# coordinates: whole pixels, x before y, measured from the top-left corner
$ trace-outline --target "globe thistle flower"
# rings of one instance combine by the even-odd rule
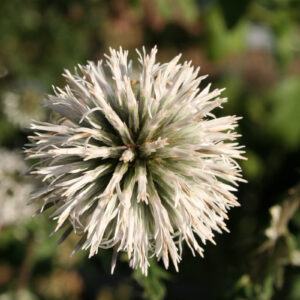
[[[27,167],[23,160],[22,156],[17,151],[10,151],[0,148],[0,197],[1,201],[0,220],[0,228],[19,223],[28,220],[34,211],[33,206],[28,206],[26,203],[30,194],[33,190],[34,186],[26,181],[21,175],[25,173],[27,169]]]
[[[42,211],[51,206],[56,207],[51,217],[57,221],[56,231],[68,225],[61,240],[73,231],[82,236],[74,252],[80,248],[88,250],[90,257],[96,254],[100,248],[114,248],[112,267],[114,271],[117,254],[122,251],[127,252],[131,267],[140,268],[146,276],[149,265],[149,257],[154,256],[168,268],[170,258],[177,270],[181,259],[182,243],[186,243],[193,253],[197,252],[203,257],[203,246],[207,240],[214,243],[214,232],[228,231],[226,227],[227,212],[231,207],[240,205],[233,193],[242,178],[239,165],[234,159],[242,159],[243,151],[235,140],[239,135],[234,132],[239,118],[235,116],[216,118],[211,111],[228,100],[220,97],[221,89],[210,90],[210,84],[203,89],[199,89],[199,84],[207,76],[198,76],[199,68],[194,68],[190,62],[179,63],[180,54],[168,63],[161,64],[156,62],[156,47],[149,53],[137,51],[140,68],[138,78],[133,78],[132,62],[128,60],[128,51],[110,49],[110,55],[106,55],[107,71],[102,61],[97,63],[91,62],[84,66],[78,65],[73,75],[67,69],[64,74],[68,84],[63,88],[54,88],[54,94],[45,99],[45,105],[60,116],[54,123],[34,122],[30,128],[36,133],[28,138],[31,142],[27,151],[29,159],[40,159],[40,163],[31,173],[40,176],[46,184],[44,188],[34,193],[32,198],[43,202]]]
[[[22,129],[28,128],[33,119],[44,119],[45,113],[41,106],[43,95],[42,89],[37,82],[31,81],[17,83],[15,88],[10,91],[5,92],[2,97],[3,103],[3,111],[8,120],[13,124],[19,128]]]

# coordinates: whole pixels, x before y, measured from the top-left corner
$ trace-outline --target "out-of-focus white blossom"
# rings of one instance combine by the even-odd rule
[[[122,251],[127,252],[132,268],[141,268],[145,275],[149,266],[149,257],[154,256],[168,268],[170,258],[177,270],[181,257],[183,241],[192,250],[203,256],[203,245],[208,240],[214,243],[214,232],[227,231],[225,222],[229,208],[240,205],[233,193],[242,179],[239,166],[235,159],[242,159],[243,152],[235,140],[239,135],[235,133],[238,117],[230,116],[216,118],[211,111],[228,101],[221,97],[221,89],[211,90],[209,85],[202,89],[198,85],[208,76],[199,76],[199,68],[194,68],[190,62],[179,63],[180,54],[168,63],[161,64],[156,61],[156,46],[148,56],[144,48],[142,53],[138,52],[139,69],[137,78],[132,78],[132,62],[128,60],[128,51],[110,49],[110,55],[106,57],[106,72],[102,60],[96,63],[90,62],[85,66],[79,65],[72,75],[67,69],[64,74],[68,84],[63,88],[57,88],[45,101],[45,105],[59,115],[55,123],[35,122],[30,125],[35,134],[29,138],[27,153],[29,159],[40,159],[40,163],[32,172],[45,181],[45,187],[32,195],[33,199],[40,200],[43,204],[41,211],[54,205],[53,217],[57,222],[56,231],[66,226],[62,241],[73,230],[82,236],[74,251],[80,248],[89,249],[90,257],[96,254],[100,248],[114,248],[112,271],[115,265],[117,253]]]
[[[25,221],[30,218],[33,212],[33,206],[27,206],[30,193],[33,191],[33,185],[25,181],[24,177],[27,167],[20,154],[14,151],[9,151],[4,149],[0,149],[0,207],[1,205],[0,214],[0,228],[10,225]]]
[[[255,24],[250,24],[249,29],[246,36],[246,39],[248,47],[252,50],[260,50],[271,51],[275,48],[274,47],[275,42],[274,35],[271,30],[267,27],[260,24],[256,24],[254,23]]]
[[[45,114],[42,105],[43,94],[39,86],[33,82],[26,82],[17,84],[13,90],[5,92],[2,97],[3,107],[3,111],[6,116],[11,123],[22,129],[24,129],[29,126],[33,119],[43,119]]]

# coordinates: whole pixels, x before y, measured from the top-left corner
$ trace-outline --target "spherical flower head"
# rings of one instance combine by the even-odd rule
[[[58,88],[45,101],[45,105],[61,116],[53,123],[35,122],[30,126],[35,133],[27,150],[28,157],[32,159],[40,158],[40,164],[31,172],[43,178],[47,186],[33,194],[33,198],[44,202],[41,211],[52,206],[56,207],[51,217],[57,220],[56,231],[67,225],[62,241],[72,231],[82,236],[74,251],[80,248],[89,250],[90,257],[96,254],[99,248],[114,248],[112,270],[113,272],[118,252],[126,251],[132,268],[140,268],[146,276],[149,265],[149,257],[154,256],[168,268],[170,258],[177,269],[181,259],[182,243],[186,243],[193,253],[197,252],[202,256],[204,251],[199,242],[203,244],[208,240],[214,243],[214,231],[227,230],[224,221],[230,208],[239,205],[233,193],[239,181],[243,181],[238,163],[234,159],[243,159],[241,147],[234,141],[239,136],[235,132],[237,116],[216,118],[211,111],[222,105],[227,99],[219,97],[222,91],[218,89],[210,91],[210,84],[201,90],[198,85],[206,76],[198,76],[199,68],[194,68],[190,62],[179,63],[180,54],[168,63],[161,64],[156,62],[157,50],[155,46],[149,54],[137,51],[140,68],[137,77],[133,77],[132,62],[128,60],[128,51],[110,49],[110,56],[106,55],[106,64],[89,62],[86,66],[79,66],[72,75],[67,69],[64,74],[68,84],[62,89]]]

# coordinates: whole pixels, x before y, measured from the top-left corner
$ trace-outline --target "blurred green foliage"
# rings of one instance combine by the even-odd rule
[[[89,261],[83,251],[69,258],[76,241],[75,236],[56,248],[59,236],[47,237],[55,225],[43,216],[18,224],[0,228],[0,299],[91,299],[96,300],[125,299],[208,299],[263,300],[278,299],[295,300],[300,299],[299,252],[300,246],[300,221],[298,188],[300,163],[300,0],[110,0],[64,0],[1,0],[0,8],[0,146],[9,149],[21,149],[26,141],[27,129],[17,127],[4,110],[7,92],[18,93],[17,85],[21,82],[34,82],[38,92],[49,93],[52,85],[62,85],[64,81],[60,75],[64,68],[73,68],[76,64],[101,58],[110,46],[131,49],[158,45],[160,60],[165,61],[182,51],[184,59],[193,60],[194,65],[200,65],[202,74],[209,74],[214,87],[226,87],[225,95],[230,99],[219,114],[232,114],[244,116],[240,123],[241,143],[246,146],[248,160],[242,163],[245,176],[250,183],[241,186],[238,195],[241,206],[230,213],[229,227],[232,233],[216,237],[217,247],[207,245],[204,259],[192,257],[186,247],[179,274],[171,269],[167,275],[158,264],[153,264],[149,277],[145,278],[138,271],[132,272],[123,261],[118,263],[114,277],[109,274],[111,252],[107,250]],[[277,222],[273,207],[279,214],[279,220],[285,220],[284,224]],[[18,107],[25,118],[24,102]],[[266,229],[273,229],[273,236],[266,234]],[[289,195],[288,191],[295,186],[294,191]]]

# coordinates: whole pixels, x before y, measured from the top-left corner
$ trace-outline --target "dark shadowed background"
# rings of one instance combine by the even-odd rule
[[[0,300],[12,299],[31,300],[39,299],[94,300],[163,299],[209,299],[260,300],[279,299],[300,300],[300,214],[299,209],[300,193],[299,182],[300,158],[300,0],[114,0],[110,1],[90,0],[0,0]],[[46,120],[50,114],[40,106],[44,95],[51,92],[51,86],[65,84],[61,74],[64,68],[72,69],[76,64],[103,58],[109,46],[129,49],[134,58],[134,48],[141,48],[143,44],[148,49],[158,45],[158,59],[163,62],[171,59],[181,51],[185,60],[192,60],[194,65],[201,66],[200,74],[211,74],[205,83],[212,82],[214,88],[227,87],[224,93],[230,100],[218,114],[243,116],[239,123],[240,143],[246,146],[248,160],[241,163],[248,184],[241,184],[238,194],[241,207],[231,210],[228,225],[231,233],[216,236],[217,247],[207,243],[205,250],[205,258],[193,257],[186,246],[178,274],[172,267],[166,273],[159,263],[153,262],[148,279],[144,278],[139,271],[132,272],[128,265],[126,256],[120,258],[114,276],[110,275],[111,250],[104,250],[90,260],[83,251],[69,258],[77,239],[73,236],[57,247],[58,236],[48,237],[56,224],[45,215],[30,218],[36,208],[24,205],[36,183],[24,176],[27,168],[22,159],[21,150],[28,134],[27,128],[32,118]]]

